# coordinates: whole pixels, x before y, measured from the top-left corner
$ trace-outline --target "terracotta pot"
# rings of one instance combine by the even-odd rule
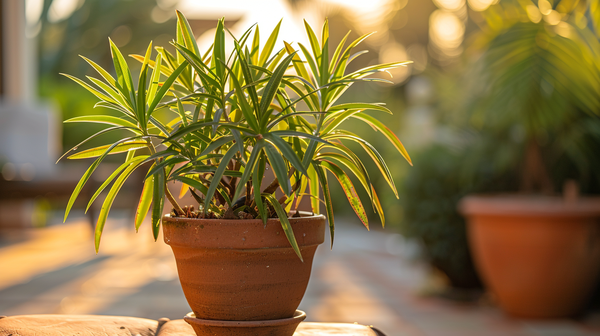
[[[292,317],[283,319],[256,321],[229,321],[211,320],[197,319],[193,313],[191,313],[184,317],[184,320],[192,326],[196,335],[241,336],[292,336],[300,323],[307,317],[303,311],[297,310]]]
[[[545,318],[571,316],[581,311],[597,282],[600,271],[600,198],[583,198],[569,203],[558,197],[499,195],[495,196],[470,196],[463,199],[459,206],[460,211],[468,217],[468,238],[477,268],[485,284],[496,296],[501,307],[510,314],[523,317]]]
[[[302,263],[291,247],[278,219],[269,219],[266,227],[261,220],[232,220],[171,218],[167,216],[163,217],[164,239],[172,248],[176,259],[179,277],[186,298],[196,317],[200,319],[237,321],[268,320],[292,318],[305,292],[309,280],[314,253],[318,245],[324,242],[325,230],[325,216],[320,215],[289,218],[304,261]]]

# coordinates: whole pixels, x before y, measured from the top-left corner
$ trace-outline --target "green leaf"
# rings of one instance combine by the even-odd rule
[[[96,63],[89,59],[81,55],[79,56],[82,58],[96,70],[110,85],[115,86],[116,82],[114,78],[104,69]]]
[[[156,94],[153,101],[149,106],[147,112],[147,117],[150,117],[154,111],[154,110],[157,105],[163,98],[166,94],[175,80],[184,69],[187,63],[183,63],[171,74],[163,84],[160,90]]]
[[[337,63],[338,59],[339,58],[345,42],[350,34],[350,30],[348,32],[341,41],[336,48],[332,57],[329,66],[329,73],[333,72]]]
[[[375,118],[367,114],[363,113],[359,113],[352,116],[354,118],[364,121],[375,129],[378,130],[386,136],[386,137],[394,146],[399,152],[408,162],[412,167],[412,162],[408,153],[401,142],[395,134],[387,127],[381,122]]]
[[[369,229],[368,218],[366,214],[365,210],[359,197],[350,179],[343,170],[336,165],[331,162],[325,161],[321,161],[321,166],[325,168],[334,174],[341,186],[347,198],[353,209],[361,221],[367,229]]]
[[[232,143],[234,140],[234,136],[224,136],[216,139],[212,139],[210,143],[208,145],[197,157],[201,157],[208,154],[212,152],[216,149],[224,145]]]
[[[384,178],[394,193],[397,199],[399,197],[397,191],[396,187],[388,167],[380,153],[376,149],[376,148],[369,143],[363,139],[354,135],[353,135],[348,132],[343,133],[339,133],[326,137],[332,139],[341,139],[350,140],[360,144],[367,153],[373,160],[377,166],[381,173]]]
[[[153,196],[154,184],[154,177],[145,181],[143,188],[136,211],[134,223],[135,225],[136,233],[139,229],[139,228],[147,215],[151,205]]]
[[[251,47],[250,56],[250,60],[254,65],[258,65],[259,56],[260,52],[259,48],[260,46],[260,34],[258,25],[257,24],[254,34],[253,42]]]
[[[200,54],[196,41],[191,28],[188,21],[184,15],[178,10],[176,12],[178,18],[177,23],[178,27],[181,31],[185,42],[185,46],[199,56]]]
[[[118,87],[122,88],[126,92],[128,100],[135,111],[137,109],[133,83],[133,82],[129,68],[123,56],[117,46],[113,42],[109,37],[110,46],[113,62],[117,76],[117,81]]]
[[[116,103],[116,101],[110,97],[96,89],[90,85],[83,81],[73,76],[63,73],[59,73],[62,75],[68,78],[69,78],[79,84],[97,97],[105,101]]]
[[[126,179],[127,179],[136,168],[140,166],[142,162],[147,156],[138,156],[132,160],[132,161],[119,177],[117,179],[109,191],[105,199],[99,214],[95,230],[95,247],[96,253],[98,253],[102,232],[111,207],[116,196],[117,195]]]
[[[321,79],[320,84],[321,86],[326,85],[330,78],[329,71],[329,53],[328,55],[329,45],[328,41],[329,39],[329,28],[328,21],[326,18],[325,20],[322,33],[322,49],[320,58],[317,58],[317,62],[319,63],[320,68],[320,72],[319,74]],[[322,93],[326,97],[327,93],[327,89]]]
[[[172,43],[191,66],[196,70],[196,72],[200,77],[200,79],[206,88],[215,89],[222,91],[223,87],[222,83],[218,83],[218,75],[213,72],[199,57],[193,54],[193,52],[186,48],[182,45],[177,43]]]
[[[102,134],[106,133],[110,131],[122,129],[127,129],[123,127],[111,127],[102,130],[98,132],[87,138],[70,149],[63,154],[57,161],[57,163],[61,160],[69,153],[73,151],[78,149],[81,146],[86,143],[90,140]]]
[[[118,167],[108,178],[106,178],[102,184],[96,191],[92,196],[89,201],[85,210],[85,214],[87,212],[95,200],[100,194],[118,175],[134,161],[132,160],[126,160],[123,164]]]
[[[182,124],[185,126],[189,125],[188,124],[188,119],[186,115],[186,112],[180,99],[178,97],[177,99],[177,111],[180,116]]]
[[[261,129],[265,129],[268,122],[268,118],[263,117],[266,115],[268,108],[273,100],[285,73],[291,61],[295,54],[291,54],[286,57],[277,67],[270,78],[263,92],[261,99],[259,111],[259,115],[261,119]]]
[[[64,220],[65,222],[74,203],[86,182],[88,181],[91,175],[106,156],[113,149],[121,143],[134,139],[135,138],[126,138],[116,142],[107,149],[104,154],[95,160],[86,171],[76,186],[68,202],[65,212]]]
[[[263,48],[260,54],[260,58],[259,61],[257,65],[264,66],[266,62],[271,54],[274,48],[280,29],[281,24],[283,19],[281,19],[273,30]]]
[[[235,41],[234,43],[235,47],[238,54],[239,60],[239,64],[246,83],[249,84],[255,82],[253,77],[252,72],[249,67],[246,59],[243,54],[241,47]],[[256,87],[252,85],[247,85],[247,90],[251,99],[254,108],[258,107],[258,97]]]
[[[294,250],[297,255],[303,263],[303,259],[298,245],[286,212],[281,206],[278,201],[273,195],[267,194],[262,194],[266,199],[272,206],[275,210],[279,219],[285,234],[291,246]]]
[[[385,112],[391,115],[394,113],[390,110],[382,103],[346,103],[344,104],[340,104],[333,106],[327,110],[331,112],[341,110],[359,109],[362,110],[375,110]]]
[[[326,208],[327,214],[327,218],[329,225],[331,241],[331,249],[333,246],[335,229],[333,213],[333,207],[329,190],[327,179],[325,172],[319,163],[313,161],[312,167],[313,166],[317,174],[320,185],[322,189],[325,201]]]
[[[236,201],[241,195],[241,194],[245,188],[243,187],[249,179],[254,169],[254,166],[258,157],[263,157],[260,155],[265,143],[263,140],[258,140],[254,146],[249,158],[247,162],[243,173],[239,181],[238,186],[234,195],[233,200]],[[246,196],[249,197],[249,195]]]
[[[369,33],[361,36],[352,42],[346,49],[342,55],[336,67],[333,78],[336,79],[336,78],[340,78],[344,75],[350,54],[351,50],[368,37],[374,33]]]
[[[226,169],[230,161],[234,156],[237,151],[237,147],[231,147],[226,153],[221,160],[217,169],[214,174],[211,182],[207,192],[205,195],[204,214],[209,209],[210,202],[213,197],[216,190],[219,185],[224,172]]]
[[[129,121],[124,118],[106,115],[87,115],[83,116],[80,116],[68,119],[63,122],[65,123],[80,122],[84,122],[105,124],[127,127],[133,129],[138,129],[137,125],[136,125]]]
[[[216,70],[217,78],[221,79],[225,79],[225,72],[224,65],[226,61],[225,52],[225,43],[224,22],[224,18],[221,18],[218,22],[215,33],[214,43],[213,56],[211,62],[211,69],[213,66]]]
[[[162,57],[160,53],[159,53],[156,58],[155,62],[155,66],[152,73],[149,87],[146,99],[146,105],[150,105],[152,101],[153,101],[159,86],[160,76],[161,72],[160,69],[162,65]]]
[[[291,186],[289,178],[287,175],[288,169],[280,153],[271,145],[267,144],[265,147],[265,151],[267,155],[270,164],[278,180],[280,185],[286,196],[290,196],[291,192]]]
[[[152,42],[150,42],[145,55],[140,72],[138,84],[137,99],[137,108],[136,112],[138,122],[145,127],[147,123],[146,120],[146,110],[145,112],[146,104],[146,87],[148,63],[149,63],[152,51]]]
[[[252,181],[253,185],[254,199],[255,203],[264,225],[267,226],[268,215],[268,211],[265,206],[263,202],[262,197],[261,186],[264,174],[266,164],[265,157],[261,155],[258,161],[258,167],[253,170],[253,174]]]
[[[309,181],[311,208],[313,213],[320,214],[320,205],[319,198],[320,194],[319,183],[319,179],[317,174],[312,164],[307,169]]]
[[[244,94],[239,82],[236,77],[232,72],[232,70],[228,67],[224,65],[231,75],[230,77],[234,85],[235,93],[238,99],[237,100],[239,106],[245,118],[249,125],[255,132],[259,132],[259,125],[255,116]]]
[[[318,69],[315,58],[313,58],[313,57],[308,50],[303,44],[299,43],[297,44],[300,48],[308,63],[316,83],[320,83],[320,78]]]
[[[121,143],[114,147],[112,147],[114,145],[106,145],[93,148],[81,151],[68,157],[70,159],[81,159],[97,157],[102,155],[106,153],[107,149],[111,147],[113,149],[107,154],[116,154],[126,152],[130,150],[143,148],[147,147],[147,141],[131,141],[127,142]]]
[[[175,176],[172,178],[180,181],[198,190],[204,194],[206,194],[208,190],[208,188],[200,182],[196,180],[189,177],[183,176]]]
[[[131,105],[121,91],[117,91],[112,87],[101,81],[100,80],[90,76],[86,76],[89,80],[98,86],[112,98],[112,101],[105,101],[108,103],[119,105],[123,111],[127,116],[136,116]]]
[[[152,176],[158,173],[159,171],[164,170],[165,167],[169,166],[173,166],[179,163],[181,163],[189,161],[189,159],[184,157],[178,156],[174,156],[159,163],[155,165],[148,171],[146,177],[145,175],[145,179],[147,179]]]
[[[321,56],[321,49],[317,38],[313,30],[306,20],[304,20],[304,23],[308,38],[316,61],[318,62],[318,61]]]
[[[160,229],[160,225],[164,206],[164,199],[165,193],[164,188],[166,188],[165,181],[165,176],[164,171],[158,173],[154,175],[153,179],[154,183],[153,185],[152,208],[152,212],[151,219],[154,239],[157,240]]]
[[[269,133],[264,135],[264,138],[270,143],[279,149],[279,150],[288,161],[301,173],[306,176],[307,172],[300,159],[292,147],[288,143],[278,136]]]

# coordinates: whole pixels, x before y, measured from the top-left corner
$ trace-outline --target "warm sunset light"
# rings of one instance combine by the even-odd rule
[[[441,10],[437,10],[431,14],[430,21],[430,30],[429,35],[432,42],[444,52],[450,54],[461,45],[464,34],[464,23],[454,14]]]
[[[152,336],[255,336],[259,335],[432,336],[600,335],[600,0],[0,0],[0,336],[129,335]]]
[[[468,3],[471,8],[472,9],[476,11],[483,11],[493,4],[497,3],[500,0],[468,0]]]

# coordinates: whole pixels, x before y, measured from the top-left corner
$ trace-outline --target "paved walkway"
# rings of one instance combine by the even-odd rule
[[[161,242],[154,243],[146,222],[137,234],[126,224],[127,220],[110,220],[107,224],[99,255],[94,254],[91,231],[85,219],[81,219],[35,231],[19,241],[0,243],[0,315],[65,313],[63,314],[98,314],[134,316],[155,319],[162,317],[178,319],[190,311],[179,285],[174,260],[168,246]],[[307,321],[330,322],[356,322],[377,327],[389,336],[470,336],[474,335],[489,336],[511,335],[520,336],[569,336],[600,335],[600,314],[591,314],[580,320],[531,321],[511,319],[489,303],[458,303],[420,293],[433,286],[426,266],[409,260],[410,246],[403,243],[400,236],[376,231],[367,232],[361,227],[341,223],[336,230],[336,240],[333,252],[324,245],[318,250],[309,287],[300,308],[308,313]]]

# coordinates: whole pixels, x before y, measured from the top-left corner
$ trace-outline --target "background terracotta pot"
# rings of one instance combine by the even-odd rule
[[[468,217],[468,237],[477,268],[485,284],[496,296],[502,308],[510,314],[525,317],[552,317],[571,316],[581,311],[597,281],[600,271],[600,198],[583,198],[570,202],[565,202],[562,198],[508,195],[497,196],[470,196],[463,199],[459,206],[461,212]]]
[[[163,217],[164,242],[171,246],[175,256],[180,280],[186,298],[196,317],[202,319],[240,321],[281,319],[293,316],[305,292],[310,275],[313,257],[318,245],[324,242],[325,230],[325,216],[320,215],[289,218],[304,261],[302,263],[291,247],[278,219],[269,219],[266,227],[261,220],[230,220],[171,218],[167,216]]]

